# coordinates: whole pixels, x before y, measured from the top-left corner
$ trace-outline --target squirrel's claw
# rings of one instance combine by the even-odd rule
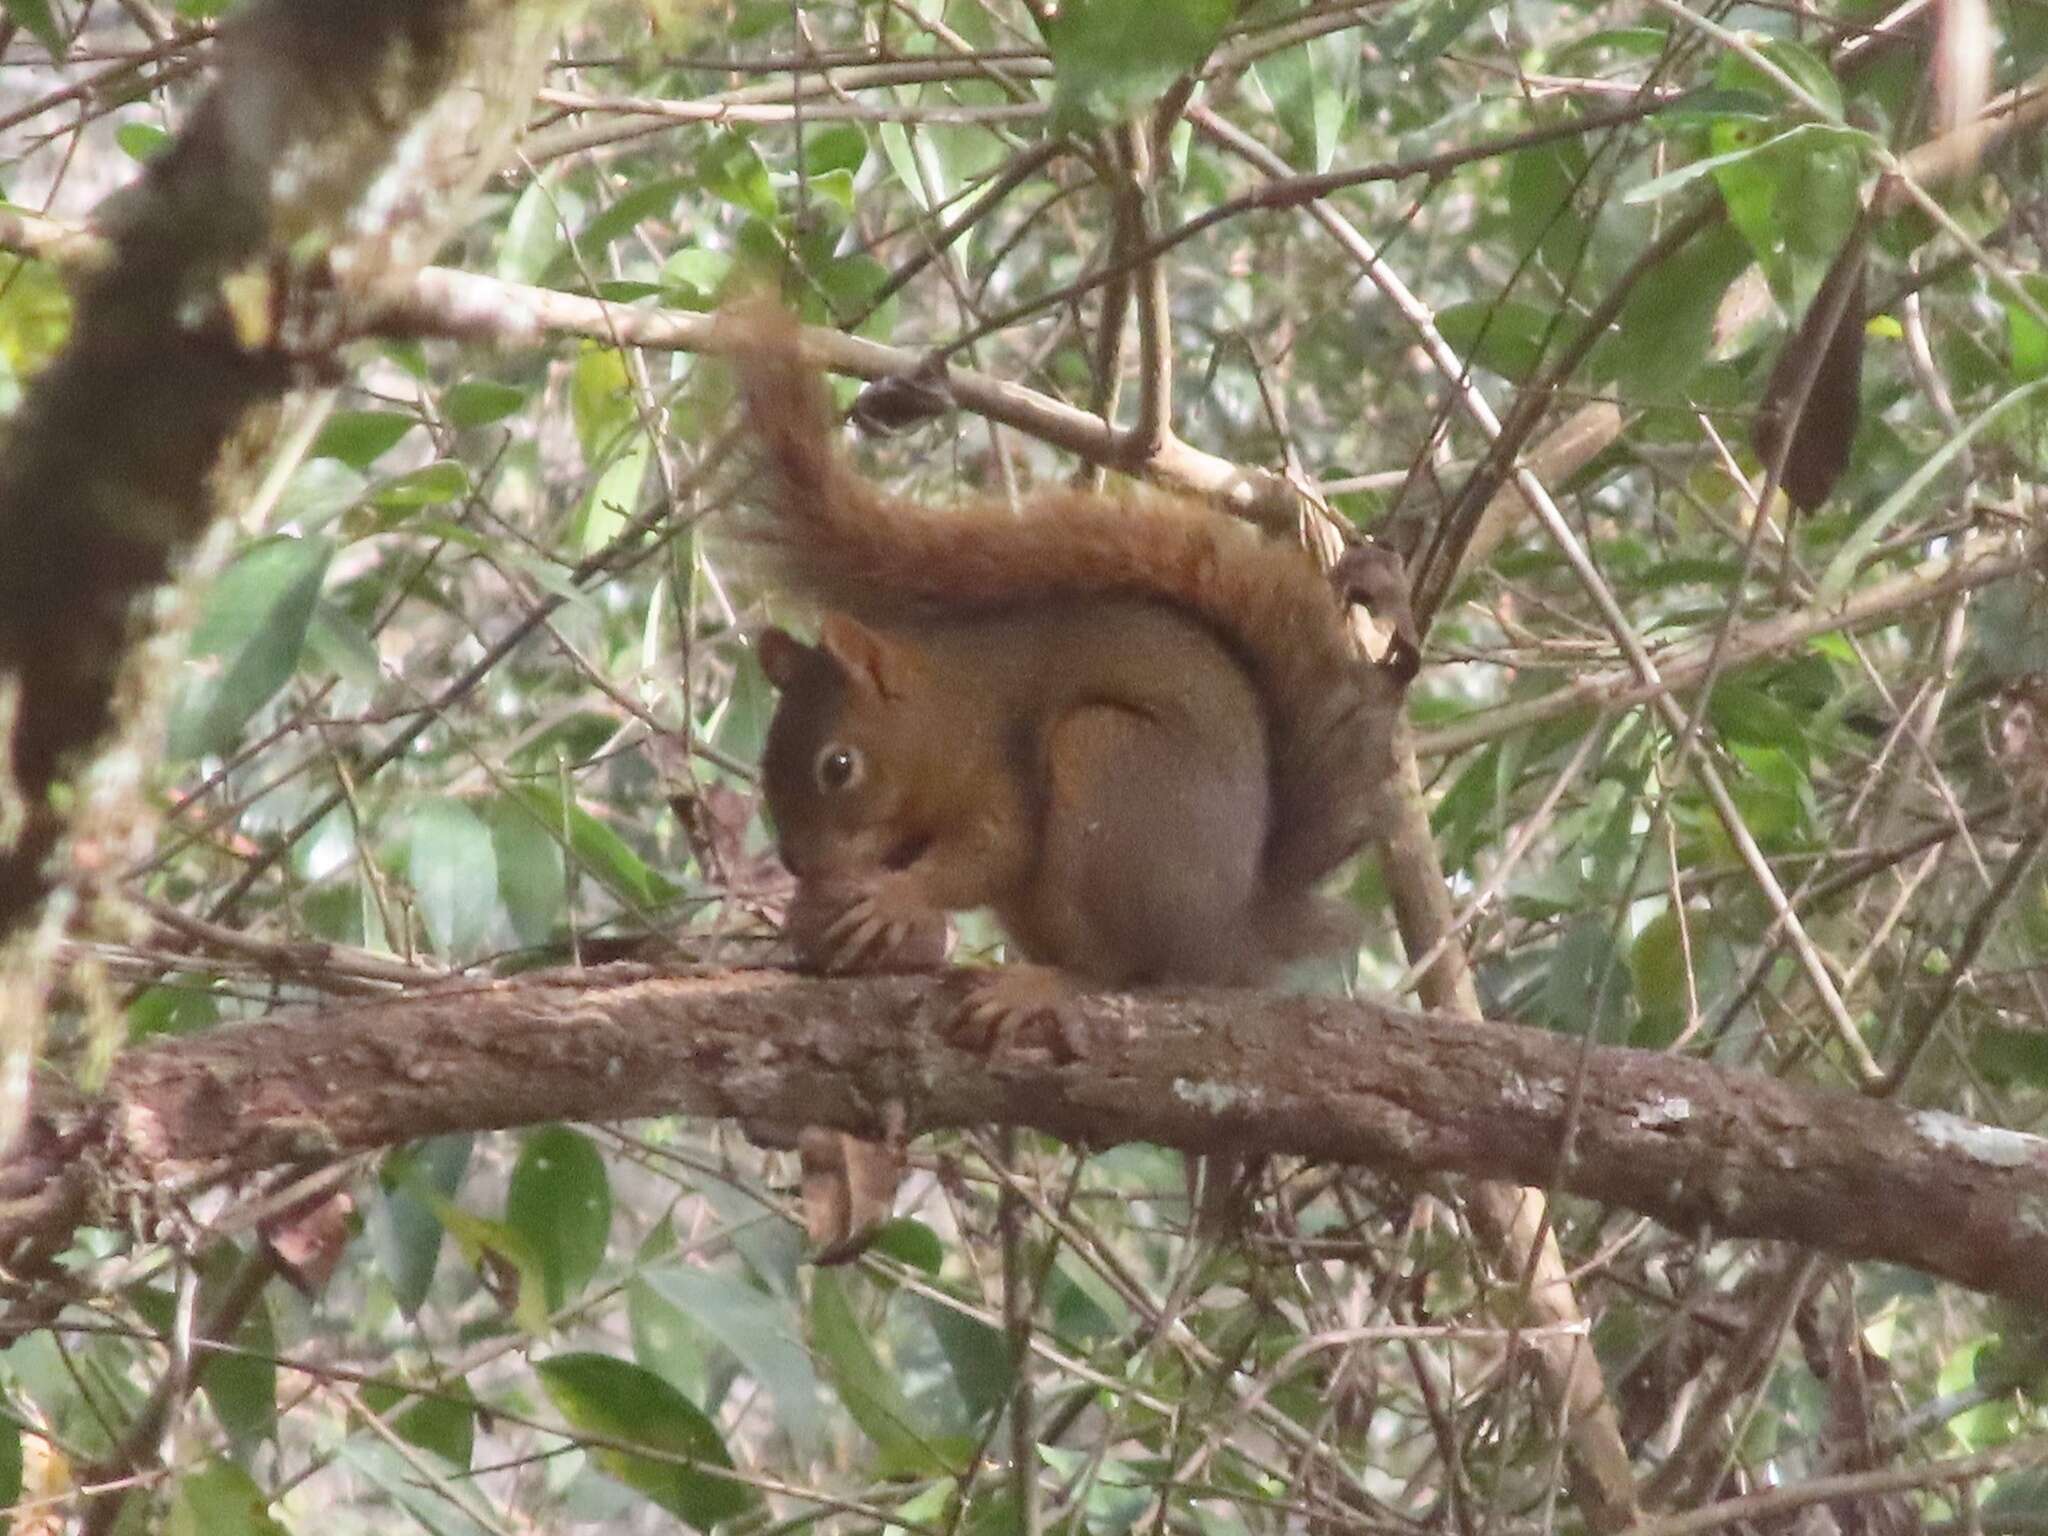
[[[1088,1053],[1090,1042],[1086,1025],[1072,1007],[1072,989],[1064,975],[1048,966],[1014,965],[997,969],[978,979],[945,1030],[950,1041],[986,1055],[1002,1048],[1033,1047],[1045,1050],[1064,1063],[1079,1060]]]
[[[847,972],[865,968],[868,963],[904,951],[917,927],[928,915],[924,908],[907,906],[880,890],[871,890],[854,897],[840,914],[825,928],[820,947],[828,971]]]

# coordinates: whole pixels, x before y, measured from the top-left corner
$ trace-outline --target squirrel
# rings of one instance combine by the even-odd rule
[[[976,984],[949,1032],[980,1047],[1049,1023],[1052,1048],[1072,1057],[1086,1046],[1059,1003],[1073,980],[1113,989],[1155,983],[1256,984],[1285,962],[1356,940],[1356,915],[1315,888],[1363,843],[1380,767],[1373,733],[1385,726],[1344,625],[1344,603],[1306,551],[1194,500],[1151,491],[1120,498],[1072,489],[1043,492],[1020,510],[990,499],[935,509],[883,493],[835,451],[829,396],[800,355],[793,321],[758,309],[730,319],[740,394],[768,476],[740,531],[775,583],[823,610],[815,645],[772,627],[757,637],[757,658],[779,696],[766,739],[762,779],[782,859],[799,884],[790,922],[801,952],[830,971],[866,968],[905,948],[928,950],[941,913],[987,907],[1031,965],[999,967]]]

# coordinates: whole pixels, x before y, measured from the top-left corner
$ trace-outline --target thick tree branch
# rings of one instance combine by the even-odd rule
[[[1374,1004],[1229,991],[1083,999],[1098,1045],[1083,1063],[981,1058],[943,1044],[933,1024],[958,996],[959,977],[822,981],[769,972],[670,973],[615,967],[440,989],[209,1031],[128,1052],[96,1104],[44,1115],[0,1176],[0,1263],[12,1269],[61,1245],[79,1220],[108,1221],[211,1181],[445,1133],[558,1120],[617,1120],[680,1112],[880,1134],[886,1106],[900,1103],[911,1131],[1011,1123],[1095,1146],[1141,1139],[1191,1150],[1240,1149],[1538,1185],[1639,1211],[1681,1231],[1782,1240],[1916,1268],[1976,1289],[2048,1304],[2048,1140],[1850,1095],[1818,1092],[1688,1058],[1607,1047],[1590,1052],[1571,1166],[1555,1165],[1579,1041],[1531,1029],[1422,1015]]]

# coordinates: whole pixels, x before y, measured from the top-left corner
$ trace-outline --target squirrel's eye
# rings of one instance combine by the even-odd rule
[[[815,775],[820,787],[828,791],[837,791],[849,788],[858,783],[862,775],[863,761],[859,752],[853,748],[837,744],[828,746],[820,753],[815,766]]]

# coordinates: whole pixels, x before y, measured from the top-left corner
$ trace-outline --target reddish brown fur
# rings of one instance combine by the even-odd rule
[[[736,351],[745,404],[780,491],[747,531],[788,589],[869,623],[993,612],[1079,595],[1155,598],[1191,614],[1223,640],[1250,675],[1269,717],[1273,816],[1263,864],[1272,895],[1305,899],[1274,919],[1315,926],[1318,914],[1307,889],[1358,849],[1365,835],[1364,812],[1370,791],[1366,707],[1339,604],[1309,556],[1197,502],[1150,491],[1115,499],[1073,490],[1042,492],[1020,511],[984,498],[937,510],[884,494],[848,466],[833,446],[827,396],[798,351],[794,326],[778,313],[759,312],[735,321],[747,331]]]

